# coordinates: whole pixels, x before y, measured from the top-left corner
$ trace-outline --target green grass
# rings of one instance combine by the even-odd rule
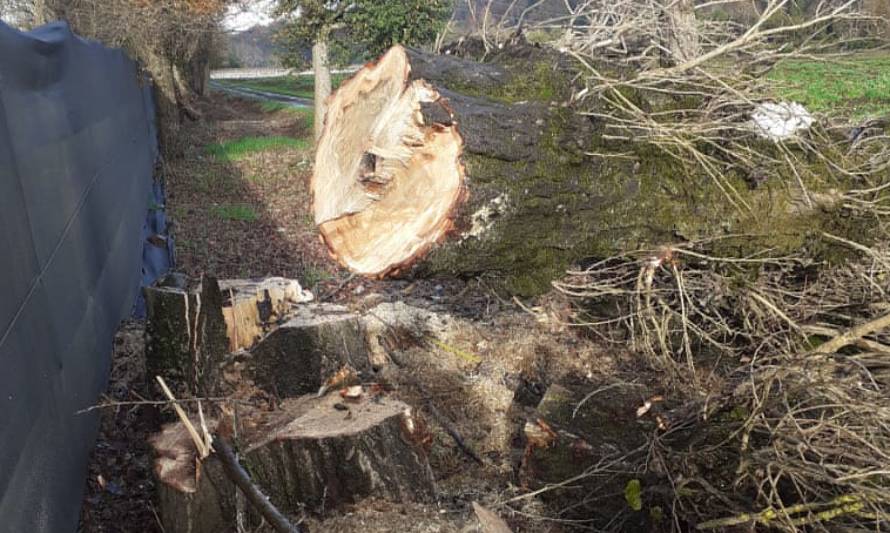
[[[258,219],[258,215],[251,206],[244,204],[222,204],[224,205],[213,206],[211,209],[212,214],[217,217],[226,220],[252,222]]]
[[[863,54],[846,58],[838,62],[806,61],[790,61],[782,63],[771,73],[770,78],[779,85],[778,97],[799,102],[812,111],[842,114],[857,118],[890,113],[890,55]]]
[[[300,108],[280,102],[268,101],[263,101],[259,104],[263,112],[269,113],[273,113],[281,111],[285,112],[289,112],[300,113],[306,111],[302,108]]]
[[[320,282],[334,279],[334,275],[322,267],[311,265],[305,267],[301,280],[305,287],[314,288]]]
[[[285,76],[279,77],[238,80],[225,80],[223,83],[230,86],[242,87],[271,93],[312,99],[314,91],[314,78],[311,76]],[[343,74],[336,74],[332,75],[332,88],[337,88],[347,76]]]
[[[314,122],[314,110],[311,108],[301,108],[290,106],[286,104],[278,102],[265,101],[260,104],[262,110],[267,113],[285,112],[302,116],[307,130],[312,130]]]
[[[207,152],[222,161],[235,161],[243,159],[253,153],[275,150],[290,149],[306,149],[310,144],[308,140],[282,136],[270,136],[266,137],[246,137],[223,143],[207,145]]]

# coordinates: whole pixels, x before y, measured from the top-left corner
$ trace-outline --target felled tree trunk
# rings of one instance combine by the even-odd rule
[[[476,63],[447,56],[432,56],[395,46],[376,63],[365,67],[333,95],[318,150],[313,181],[315,220],[327,245],[341,263],[357,273],[376,277],[403,273],[421,260],[429,271],[445,271],[464,274],[489,271],[512,271],[518,289],[526,276],[543,266],[552,271],[556,261],[544,256],[585,234],[589,228],[575,218],[586,208],[565,195],[580,192],[589,176],[581,148],[593,132],[593,124],[558,105],[567,94],[568,83],[560,62],[539,51],[514,59],[521,72],[505,65]],[[449,240],[431,256],[430,252],[448,235]]]
[[[800,249],[812,229],[831,226],[839,202],[810,202],[808,209],[798,210],[801,188],[788,168],[777,168],[765,185],[733,166],[717,179],[697,166],[678,160],[648,143],[633,143],[634,130],[605,128],[617,122],[573,108],[573,81],[581,68],[561,54],[525,45],[497,53],[488,64],[447,56],[433,56],[395,46],[376,63],[365,66],[333,95],[318,150],[312,184],[315,220],[332,255],[354,272],[371,277],[492,274],[516,294],[531,295],[548,290],[551,282],[578,260],[690,240],[709,240],[721,248],[714,253],[751,255],[768,248],[777,255]],[[627,90],[626,98],[636,106],[651,113],[688,105],[661,94]],[[815,168],[800,175],[811,192],[844,180]],[[756,151],[772,149],[740,123],[738,137]],[[606,104],[586,103],[587,109],[608,114]],[[616,133],[632,140],[614,138]]]

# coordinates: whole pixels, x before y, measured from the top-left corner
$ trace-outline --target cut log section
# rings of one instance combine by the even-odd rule
[[[315,219],[326,241],[346,266],[361,274],[384,275],[408,265],[449,230],[453,213],[464,198],[464,173],[460,160],[463,142],[445,107],[440,109],[446,119],[436,123],[425,122],[420,112],[424,107],[441,101],[440,94],[424,80],[410,81],[411,70],[405,50],[397,46],[375,65],[366,68],[333,96],[319,144],[313,186]]]
[[[249,357],[249,364],[255,384],[278,398],[288,398],[318,393],[323,385],[338,386],[353,384],[358,376],[369,373],[370,365],[364,329],[358,316],[349,312],[346,307],[330,304],[310,304],[295,308],[291,317],[258,343]]]
[[[586,103],[585,113],[573,107],[573,84],[580,67],[558,52],[523,45],[498,51],[485,63],[393,47],[377,62],[363,67],[332,96],[318,148],[312,183],[314,218],[332,255],[351,271],[374,278],[400,274],[473,276],[490,272],[515,294],[532,295],[546,291],[571,263],[587,258],[606,257],[629,250],[691,240],[714,241],[714,254],[749,255],[766,248],[777,254],[799,250],[815,227],[836,227],[832,213],[840,202],[792,211],[801,198],[800,179],[810,191],[853,186],[842,176],[829,176],[817,166],[795,177],[787,167],[777,166],[767,186],[749,187],[751,177],[729,164],[719,179],[648,144],[634,142],[635,131],[603,119],[610,111],[603,102]],[[685,104],[662,94],[628,90],[626,97],[651,114]],[[763,150],[763,142],[740,125],[739,138],[755,151]]]
[[[283,511],[299,513],[303,505],[314,513],[321,514],[370,495],[394,501],[432,502],[436,493],[432,471],[426,459],[426,446],[430,437],[424,426],[407,405],[365,388],[354,387],[319,398],[311,397],[288,401],[283,407],[280,417],[262,432],[267,436],[247,449],[243,459],[257,483],[267,491],[272,501]]]
[[[544,217],[556,216],[566,226],[563,212],[544,213],[549,206],[555,209],[560,202],[539,202],[578,184],[560,184],[542,193],[536,179],[545,172],[556,172],[571,165],[574,182],[590,171],[579,168],[579,142],[570,138],[566,146],[558,130],[570,129],[571,136],[590,137],[591,123],[559,108],[555,101],[567,95],[568,82],[559,61],[537,49],[521,59],[529,63],[520,72],[505,64],[481,64],[450,57],[428,55],[397,46],[344,84],[332,98],[318,150],[312,183],[315,219],[329,250],[342,264],[358,274],[376,277],[400,274],[422,259],[426,270],[462,274],[490,271],[511,272],[518,276],[538,269],[543,258],[533,259],[543,246],[551,249],[567,236],[529,226]],[[500,218],[520,233],[511,235],[491,230]],[[452,252],[432,258],[429,253],[451,233],[453,237],[442,248]],[[464,245],[469,240],[491,242],[472,251]]]

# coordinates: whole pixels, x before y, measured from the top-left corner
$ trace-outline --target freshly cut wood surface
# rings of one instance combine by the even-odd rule
[[[368,65],[336,92],[331,100],[317,154],[315,173],[312,180],[315,219],[328,246],[345,266],[360,274],[378,276],[397,271],[422,254],[451,228],[450,218],[463,197],[464,172],[460,160],[463,144],[456,125],[426,122],[421,111],[423,105],[440,101],[441,96],[432,86],[421,80],[409,80],[410,66],[406,50],[395,46],[375,64]]]

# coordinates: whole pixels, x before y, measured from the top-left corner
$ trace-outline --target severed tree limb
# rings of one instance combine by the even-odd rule
[[[810,335],[816,335],[830,338],[839,336],[841,333],[837,329],[823,325],[804,325],[800,327],[803,332]],[[877,353],[890,353],[890,346],[874,341],[862,338],[853,341],[851,344],[864,350]]]
[[[890,313],[883,316],[855,327],[839,335],[817,347],[813,353],[823,354],[834,353],[842,348],[854,343],[866,336],[886,328],[890,327]]]
[[[233,481],[251,504],[278,533],[302,533],[301,528],[291,523],[269,500],[253,482],[247,473],[237,460],[232,449],[226,441],[218,435],[215,439],[215,450],[227,476]]]

